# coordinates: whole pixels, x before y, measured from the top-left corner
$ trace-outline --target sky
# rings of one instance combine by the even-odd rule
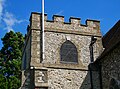
[[[100,21],[101,31],[103,35],[107,32],[109,31],[109,29],[113,27],[118,20],[120,20],[120,0],[45,0],[45,13],[48,14],[48,19],[51,20],[53,15],[61,15],[65,17],[65,22],[68,22],[70,17],[77,17],[81,18],[82,25],[83,24],[85,24],[85,20],[88,19],[98,20]],[[20,32],[24,35],[26,32],[27,25],[29,24],[29,19],[31,12],[41,12],[41,4],[42,0],[0,0],[0,38],[2,38],[5,34],[5,33],[10,31],[11,30],[15,32]],[[2,41],[0,41],[0,50],[3,45],[2,46]]]

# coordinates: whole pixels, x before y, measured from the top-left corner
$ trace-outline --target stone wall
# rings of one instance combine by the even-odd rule
[[[48,72],[48,77],[49,81],[48,79],[48,85],[50,88],[51,89],[85,89],[85,87],[88,88],[89,89],[90,87],[90,82],[88,77],[88,81],[82,85],[83,82],[87,74],[87,71],[81,71],[71,70],[57,69],[49,69]],[[82,87],[83,85],[84,87]]]
[[[90,89],[91,87],[90,76],[90,72],[87,70],[83,70],[67,69],[61,69],[49,68],[47,69],[41,69],[35,70],[35,86],[44,87],[48,87],[48,89]],[[92,71],[93,79],[92,77],[93,85],[93,89],[101,89],[100,86],[99,75],[98,73],[100,72],[96,71]]]
[[[45,60],[42,61],[42,63],[55,64],[60,64],[60,48],[63,43],[67,40],[71,41],[77,48],[78,54],[78,56],[79,64],[86,67],[88,66],[90,57],[89,46],[91,40],[91,36],[93,35],[96,36],[97,40],[96,44],[94,46],[94,50],[95,60],[101,52],[102,50],[101,34],[100,32],[99,21],[89,20],[86,21],[86,25],[84,25],[84,26],[80,24],[80,19],[76,18],[70,18],[70,23],[65,23],[64,21],[64,17],[62,16],[54,16],[53,19],[54,17],[53,21],[48,21],[47,19],[47,15],[45,15]],[[32,57],[31,61],[31,65],[36,65],[36,67],[39,62],[40,64],[41,52],[41,48],[42,42],[41,35],[41,27],[40,29],[41,23],[41,15],[37,13],[35,13],[31,15],[31,19],[32,41],[31,52]]]
[[[48,89],[87,89],[87,88],[89,89],[90,87],[90,82],[89,78],[90,78],[88,73],[87,71],[77,70],[60,69],[56,69],[51,68],[47,69],[35,70],[35,86],[48,87]],[[87,79],[86,80],[86,81],[83,80]]]
[[[120,89],[120,44],[118,44],[115,48],[108,53],[102,60],[102,77],[103,85],[103,89]]]
[[[30,30],[27,34],[25,41],[24,46],[22,57],[22,64],[21,68],[22,72],[22,81],[21,88],[24,89],[29,89],[30,85],[30,69],[28,68],[30,68],[31,54],[31,34],[30,36],[31,32]]]
[[[28,37],[29,38],[31,38],[30,43],[27,44],[31,44],[30,45],[30,54],[28,58],[30,57],[30,61],[26,62],[29,64],[30,64],[29,71],[31,67],[34,67],[34,71],[32,75],[34,78],[33,82],[31,78],[31,81],[29,81],[34,83],[35,87],[47,87],[50,89],[89,89],[90,87],[90,78],[88,70],[88,66],[90,62],[90,54],[89,47],[91,40],[91,36],[95,36],[97,39],[97,41],[94,46],[94,59],[95,59],[99,56],[102,51],[102,45],[100,29],[100,22],[95,20],[86,20],[86,24],[84,25],[83,26],[80,22],[82,21],[78,18],[75,18],[71,17],[69,22],[64,22],[64,17],[55,15],[53,17],[53,21],[48,21],[47,19],[47,15],[45,15],[45,58],[46,59],[42,60],[42,41],[41,18],[41,14],[37,13],[33,13],[31,14],[30,23],[30,30],[29,28],[30,33]],[[78,63],[61,63],[60,60],[60,49],[63,43],[68,40],[74,44],[76,46],[78,54]],[[27,48],[24,49],[28,49],[29,47]]]

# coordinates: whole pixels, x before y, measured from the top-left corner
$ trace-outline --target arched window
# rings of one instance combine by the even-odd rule
[[[78,54],[76,46],[71,42],[67,40],[67,41],[64,42],[61,47],[60,52],[60,59],[61,57],[60,61],[62,62],[69,63],[78,63]]]

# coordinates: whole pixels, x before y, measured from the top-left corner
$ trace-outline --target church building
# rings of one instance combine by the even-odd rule
[[[120,21],[104,36],[102,37],[100,30],[100,21],[88,19],[86,20],[86,24],[81,24],[81,19],[79,18],[74,17],[70,17],[69,22],[65,22],[64,20],[64,16],[54,15],[52,20],[48,20],[47,18],[47,14],[45,14],[44,23],[45,30],[44,31],[45,36],[44,37],[45,42],[44,45],[45,50],[44,54],[45,58],[43,60],[42,55],[42,47],[43,49],[42,40],[42,13],[32,12],[30,18],[30,23],[28,26],[27,31],[24,48],[23,47],[22,66],[22,78],[21,89],[120,89],[120,35]]]

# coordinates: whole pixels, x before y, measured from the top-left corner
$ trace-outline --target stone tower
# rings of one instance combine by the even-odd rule
[[[41,30],[42,18],[42,14],[34,12],[35,13],[31,13],[30,22],[30,24],[27,29],[27,33],[23,52],[22,65],[22,83],[21,88],[24,89],[90,89],[90,84],[89,71],[88,66],[90,62],[90,54],[89,47],[91,40],[91,36],[95,36],[97,39],[96,43],[94,45],[94,58],[96,59],[100,54],[103,48],[102,46],[102,42],[101,38],[102,38],[100,31],[100,22],[95,20],[86,20],[86,24],[84,25],[83,25],[79,22],[81,22],[80,18],[78,18],[70,17],[69,22],[64,22],[64,16],[60,16],[56,15],[53,16],[53,21],[47,20],[47,16],[45,13],[45,20],[44,18],[45,24],[45,58],[46,59],[42,60],[42,34]],[[95,85],[95,87],[99,87],[99,83],[98,85]],[[98,82],[100,81],[95,81]],[[100,88],[95,88],[98,89]]]

